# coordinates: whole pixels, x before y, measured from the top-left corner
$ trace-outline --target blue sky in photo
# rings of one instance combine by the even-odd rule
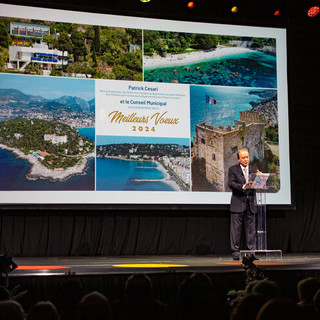
[[[90,101],[95,97],[95,80],[91,79],[81,79],[69,78],[46,76],[24,75],[4,74],[0,74],[0,89],[17,89],[28,95],[41,96],[47,99],[56,99],[62,96],[75,96]]]

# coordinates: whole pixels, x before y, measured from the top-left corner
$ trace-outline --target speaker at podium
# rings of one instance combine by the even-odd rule
[[[256,250],[240,250],[240,261],[246,256],[253,255],[257,257],[261,260],[275,260],[282,259],[282,250],[278,249],[274,250],[269,250],[267,247],[267,220],[266,199],[268,193],[274,193],[278,191],[280,187],[280,183],[279,176],[273,173],[262,173],[260,172],[256,173],[250,173],[249,180],[251,183],[250,189],[256,190],[256,204],[257,208],[256,221]]]

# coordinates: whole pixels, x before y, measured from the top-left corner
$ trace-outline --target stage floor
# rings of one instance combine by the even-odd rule
[[[9,273],[9,277],[64,275],[97,275],[112,274],[153,273],[184,272],[199,272],[214,273],[243,272],[244,268],[241,261],[233,261],[230,255],[217,255],[195,256],[186,255],[176,256],[120,256],[98,257],[65,257],[33,258],[23,257],[13,258],[14,262],[18,265],[18,268]],[[264,270],[320,270],[320,254],[284,254],[281,259],[264,259],[263,257],[253,262],[257,267]]]

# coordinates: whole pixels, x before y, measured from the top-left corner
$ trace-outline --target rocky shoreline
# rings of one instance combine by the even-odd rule
[[[43,179],[48,180],[53,182],[60,181],[64,181],[75,175],[80,175],[85,173],[87,169],[89,163],[89,159],[93,157],[93,154],[90,154],[84,157],[74,166],[66,169],[58,168],[54,170],[50,170],[41,164],[34,155],[30,154],[26,155],[18,149],[6,146],[7,145],[0,144],[0,148],[10,151],[14,154],[19,158],[26,160],[30,163],[31,166],[25,178],[32,180]]]

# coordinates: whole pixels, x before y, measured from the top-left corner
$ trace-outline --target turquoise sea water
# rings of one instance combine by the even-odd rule
[[[0,190],[24,191],[25,190],[37,190],[41,191],[46,190],[94,190],[94,178],[95,164],[94,159],[90,159],[88,168],[85,174],[74,176],[65,181],[57,182],[52,182],[48,180],[41,179],[33,180],[29,180],[25,177],[30,168],[30,164],[26,160],[22,159],[16,158],[12,152],[6,150],[0,149]]]
[[[41,179],[33,180],[29,180],[26,178],[30,165],[27,160],[16,158],[12,152],[6,150],[0,149],[0,190],[16,190],[14,191],[28,190],[94,190],[95,184],[95,163],[94,159],[90,159],[88,168],[85,174],[71,177],[67,181],[52,182],[48,180]],[[94,141],[94,128],[80,128],[79,133],[84,136],[86,136]]]
[[[212,85],[233,86],[277,88],[276,63],[276,57],[272,55],[261,52],[254,51],[235,55],[227,56],[220,58],[187,65],[148,69],[144,69],[144,80],[154,82],[163,82],[168,83],[175,79],[178,83],[194,84]],[[197,66],[201,69],[196,70]],[[235,73],[239,74],[236,77]]]
[[[80,135],[88,138],[93,141],[95,141],[95,128],[89,127],[85,127],[83,128],[78,128],[78,131]]]
[[[126,191],[132,190],[133,191],[173,191],[173,189],[167,184],[160,181],[153,181],[151,180],[163,179],[164,175],[157,167],[156,163],[150,162],[134,161],[130,161],[108,158],[97,158],[96,161],[97,172],[96,183],[96,190],[103,190]],[[147,179],[152,181],[134,181],[134,179]]]
[[[262,99],[258,95],[259,92],[270,91],[275,92],[275,90],[232,87],[217,87],[197,86],[195,85],[190,87],[191,129],[191,139],[195,134],[195,129],[197,124],[204,122],[206,122],[213,126],[219,126],[234,125],[234,120],[240,120],[240,111],[251,110],[250,102],[258,102]],[[206,94],[216,100],[216,104],[207,104],[205,98]]]

